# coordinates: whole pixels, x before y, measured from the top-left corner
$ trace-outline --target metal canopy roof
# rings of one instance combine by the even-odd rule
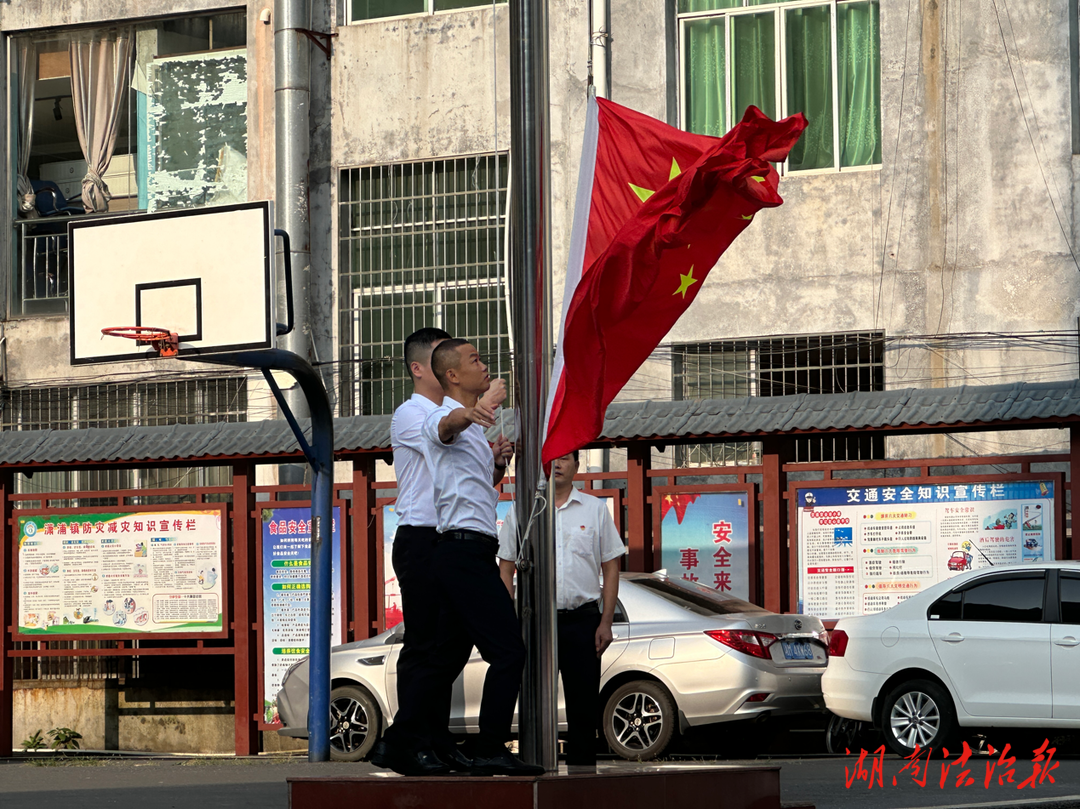
[[[822,433],[883,431],[907,433],[1060,427],[1080,423],[1080,380],[1057,382],[882,391],[843,394],[625,403],[610,406],[599,443],[625,443],[636,439],[663,443]],[[0,433],[0,467],[38,467],[137,464],[213,463],[246,458],[265,460],[294,458],[300,454],[294,437],[284,420],[253,422],[74,430],[10,431]],[[390,416],[362,416],[335,419],[335,451],[340,454],[389,451]],[[503,419],[508,436],[513,438],[514,419],[507,414]]]

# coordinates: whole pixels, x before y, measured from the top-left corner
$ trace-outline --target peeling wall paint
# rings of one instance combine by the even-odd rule
[[[151,162],[155,169],[148,175],[148,210],[230,203],[245,201],[247,194],[247,62],[245,50],[218,54],[202,54],[156,59],[151,67],[151,90],[148,106],[148,145],[153,151]]]

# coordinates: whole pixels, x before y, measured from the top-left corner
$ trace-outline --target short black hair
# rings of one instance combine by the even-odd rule
[[[576,465],[579,464],[579,450],[573,450],[572,453]]]
[[[452,338],[450,334],[441,329],[432,327],[425,327],[414,332],[405,339],[404,346],[404,358],[408,377],[412,380],[411,363],[426,359],[423,355],[429,353],[434,343]]]
[[[444,383],[446,372],[451,369],[459,366],[460,360],[457,349],[462,346],[470,344],[468,340],[457,338],[452,338],[443,341],[433,350],[431,360],[431,367],[434,374],[440,383]]]

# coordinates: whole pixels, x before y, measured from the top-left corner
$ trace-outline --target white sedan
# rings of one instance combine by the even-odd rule
[[[615,753],[628,760],[649,760],[663,753],[676,736],[689,728],[789,714],[821,712],[820,676],[825,667],[827,634],[818,618],[804,615],[776,614],[716,590],[660,573],[621,573],[619,603],[613,627],[615,640],[603,656],[601,684],[602,715],[596,717],[601,734]],[[331,758],[353,762],[365,758],[397,710],[397,663],[405,628],[400,625],[373,638],[333,648],[331,659]],[[449,730],[459,733],[477,733],[481,697],[487,666],[476,651],[455,685]],[[283,735],[307,739],[308,663],[305,657],[286,673],[277,701]]]
[[[840,620],[831,634],[828,667],[821,680],[826,707],[839,717],[870,723],[883,731],[889,748],[900,755],[909,755],[917,748],[949,746],[963,728],[1080,728],[1080,561],[987,567],[964,572],[878,614]]]

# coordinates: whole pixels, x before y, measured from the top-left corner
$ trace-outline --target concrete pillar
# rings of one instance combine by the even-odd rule
[[[255,535],[254,523],[255,497],[252,488],[255,482],[255,464],[248,462],[233,465],[233,500],[231,512],[233,554],[231,599],[233,607],[231,618],[234,643],[234,739],[236,755],[256,755],[260,752],[261,740],[256,717],[259,712],[258,700],[257,665],[259,650],[252,624],[259,618],[256,614]]]
[[[10,608],[14,594],[12,583],[12,561],[15,557],[11,526],[11,506],[9,497],[13,489],[13,474],[5,471],[0,476],[0,515],[3,540],[0,544],[0,756],[9,757],[13,748],[14,694],[13,659],[9,654],[14,648],[10,630],[14,623]]]
[[[790,611],[794,599],[788,597],[791,590],[790,578],[797,573],[788,569],[788,516],[784,494],[787,488],[787,479],[782,467],[794,454],[791,439],[771,438],[762,441],[762,458],[763,528],[764,532],[763,559],[764,608],[776,612]]]
[[[630,445],[627,454],[627,535],[629,550],[628,570],[648,572],[655,570],[652,528],[653,527],[651,498],[652,486],[648,473],[651,468],[651,446],[645,442],[640,442]]]
[[[375,455],[365,455],[353,460],[352,533],[351,555],[352,573],[352,640],[362,640],[377,634],[379,609],[382,591],[381,582],[377,575],[378,565],[377,561],[380,538],[377,534],[373,510],[376,504],[376,494],[372,486],[375,481]]]

